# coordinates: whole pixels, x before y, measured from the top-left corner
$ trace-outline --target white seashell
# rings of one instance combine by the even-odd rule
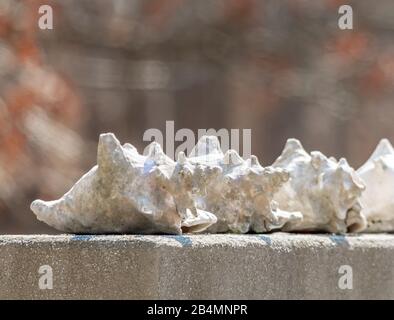
[[[367,219],[367,232],[394,232],[394,150],[388,139],[382,139],[371,156],[365,164],[356,171],[366,185],[366,190],[363,194],[360,199],[362,206],[362,211]]]
[[[152,142],[147,156],[140,155],[133,146],[129,144],[122,146],[113,134],[109,133],[100,135],[97,160],[98,164],[87,173],[59,200],[46,202],[41,200],[34,201],[31,205],[32,211],[36,214],[38,219],[61,231],[80,233],[165,233],[181,234],[182,230],[192,232],[201,231],[216,222],[216,217],[212,214],[196,208],[191,197],[191,175],[190,168],[184,164],[174,162],[164,154],[159,144]]]
[[[343,158],[338,162],[333,158],[328,158],[319,152],[315,151],[308,154],[304,149],[299,141],[295,139],[289,139],[281,155],[274,163],[272,167],[286,169],[290,175],[289,181],[276,193],[274,198],[281,209],[289,212],[298,211],[303,214],[303,219],[299,221],[290,221],[284,225],[283,231],[303,231],[343,233],[347,231],[355,232],[364,229],[366,224],[365,218],[360,212],[361,208],[358,200],[365,187],[363,183],[356,173]]]
[[[291,213],[283,212],[278,209],[273,199],[275,193],[288,178],[288,174],[284,169],[270,167],[264,168],[260,165],[257,158],[253,156],[246,161],[241,158],[235,150],[229,150],[223,155],[217,136],[203,136],[191,152],[190,158],[184,160],[194,166],[193,180],[195,202],[200,209],[214,213],[219,221],[206,230],[210,232],[228,232],[245,233],[250,231],[259,232],[265,232],[280,228],[289,221],[297,221],[302,219],[302,215],[298,212]]]

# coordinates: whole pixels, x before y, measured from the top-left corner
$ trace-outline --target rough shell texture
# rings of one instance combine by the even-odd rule
[[[367,232],[394,232],[394,149],[387,139],[381,140],[376,149],[366,163],[356,171],[367,186],[360,200],[363,208],[362,211],[367,219]]]
[[[319,152],[315,151],[308,154],[304,149],[299,141],[295,139],[289,139],[281,155],[274,163],[272,167],[286,169],[290,175],[289,180],[274,197],[281,209],[287,211],[302,211],[303,217],[302,221],[289,222],[282,229],[286,231],[335,232],[333,233],[356,232],[364,229],[366,224],[365,217],[360,213],[361,207],[358,200],[365,187],[353,168],[349,166],[346,160],[342,159],[338,162],[333,158],[328,158]]]
[[[203,136],[192,151],[188,160],[182,154],[183,161],[193,168],[193,181],[195,202],[199,208],[213,213],[217,216],[218,222],[207,229],[208,232],[227,232],[244,233],[252,231],[257,232],[265,232],[280,228],[289,221],[298,221],[302,219],[302,215],[298,212],[290,213],[279,210],[273,200],[274,195],[283,183],[287,181],[289,176],[286,170],[270,167],[264,168],[259,164],[258,159],[254,156],[247,160],[242,159],[235,150],[228,150],[224,155],[216,136]]]
[[[130,144],[121,145],[114,135],[109,133],[100,135],[98,148],[97,165],[87,173],[59,200],[46,202],[39,200],[34,201],[31,205],[32,211],[36,214],[38,219],[61,231],[80,233],[161,233],[180,234],[184,230],[192,232],[202,231],[210,225],[216,222],[216,217],[208,212],[196,208],[191,197],[190,176],[187,168],[182,164],[177,164],[164,154],[159,144],[151,143],[147,157],[142,155]]]

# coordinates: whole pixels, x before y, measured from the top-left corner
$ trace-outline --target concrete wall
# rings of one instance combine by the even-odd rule
[[[394,235],[364,235],[350,236],[314,235],[297,235],[277,233],[268,235],[212,235],[158,236],[85,236],[71,235],[51,236],[45,235],[23,236],[0,236],[0,298],[5,299],[52,299],[57,298],[66,299],[75,298],[79,299],[100,298],[123,299],[313,299],[380,299],[385,298],[394,299]],[[349,265],[352,269],[352,289],[340,289],[339,282],[342,276],[350,277],[348,268],[344,274],[339,274],[340,265]],[[48,270],[38,273],[41,265],[50,265],[53,273],[53,289],[40,289],[39,282],[48,285]]]

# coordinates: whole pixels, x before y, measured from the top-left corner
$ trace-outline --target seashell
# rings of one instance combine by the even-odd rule
[[[394,150],[388,139],[382,139],[371,156],[364,165],[359,168],[357,172],[366,185],[366,189],[360,199],[362,206],[362,211],[367,220],[367,227],[365,231],[370,232],[394,232]]]
[[[183,160],[193,167],[193,180],[195,203],[202,210],[214,213],[218,219],[217,223],[208,228],[206,232],[225,232],[246,233],[250,231],[259,232],[267,232],[281,227],[289,221],[297,221],[302,219],[302,215],[298,212],[290,213],[279,210],[273,199],[274,194],[289,177],[288,173],[284,169],[270,167],[264,168],[260,165],[257,157],[253,156],[246,161],[234,150],[228,150],[224,155],[220,147],[220,144],[216,136],[202,136],[187,159],[182,155]]]
[[[288,170],[290,178],[274,197],[281,209],[289,212],[298,211],[303,214],[303,219],[299,221],[290,221],[283,226],[282,231],[289,231],[330,232],[336,233],[356,232],[365,228],[367,219],[360,213],[361,209],[359,198],[365,187],[362,181],[343,157],[338,163],[334,158],[328,158],[320,152],[314,151],[309,154],[305,151],[300,142],[295,139],[289,139],[280,157],[274,162],[273,167]]]
[[[211,213],[197,209],[191,196],[191,170],[186,164],[176,163],[165,155],[159,144],[154,142],[150,145],[147,156],[139,154],[135,147],[129,144],[121,145],[112,133],[100,135],[98,147],[97,164],[88,172],[59,200],[45,202],[41,200],[32,201],[31,208],[38,219],[61,231],[77,233],[159,233],[180,234],[184,231],[193,232],[199,232],[216,222],[216,217]]]

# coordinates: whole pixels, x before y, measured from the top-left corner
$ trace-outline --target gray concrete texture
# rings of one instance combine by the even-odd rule
[[[346,235],[307,235],[275,233],[266,235],[199,235],[165,236],[112,235],[102,236],[80,235],[46,235],[0,236],[0,298],[5,299],[394,299],[394,235],[380,234]],[[42,275],[37,271],[41,265],[50,265],[53,271],[53,289],[39,289],[39,280]],[[341,289],[339,285],[340,274],[339,269],[341,265],[351,265],[353,276],[353,289]]]

